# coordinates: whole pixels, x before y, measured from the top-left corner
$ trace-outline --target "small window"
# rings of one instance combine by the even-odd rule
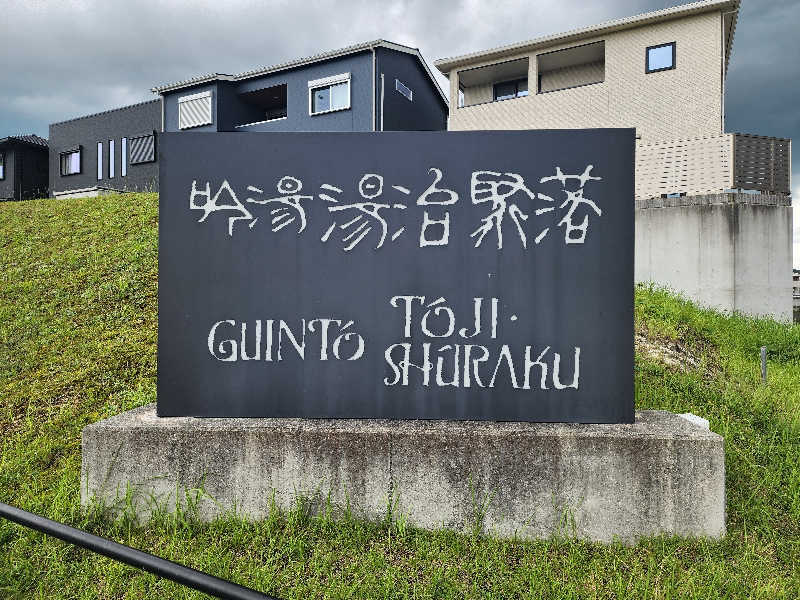
[[[127,176],[127,140],[126,136],[121,139],[121,176],[123,177]]]
[[[528,94],[528,82],[527,78],[522,78],[516,80],[508,81],[494,84],[493,88],[494,92],[494,101],[505,100],[529,95]]]
[[[109,178],[115,178],[115,141],[110,139],[108,143],[109,145]]]
[[[4,180],[5,178],[5,153],[1,152],[0,153],[0,180]]]
[[[179,129],[186,129],[211,124],[213,123],[212,115],[211,96],[211,92],[207,91],[178,98],[179,125]]]
[[[60,153],[60,172],[61,176],[73,175],[81,173],[81,150],[79,148]]]
[[[315,80],[308,82],[309,90],[309,111],[311,115],[347,109],[350,109],[350,74],[347,73],[322,79]]]
[[[413,93],[411,89],[397,79],[395,79],[395,87],[396,91],[400,93],[404,96],[410,101],[413,101]]]
[[[103,143],[98,141],[97,146],[97,179],[98,181],[103,179]]]
[[[155,162],[155,135],[152,133],[141,136],[132,137],[130,141],[131,146],[130,151],[130,164],[133,165],[151,162]]]
[[[676,65],[676,42],[653,46],[646,48],[646,73],[650,73],[674,69]]]

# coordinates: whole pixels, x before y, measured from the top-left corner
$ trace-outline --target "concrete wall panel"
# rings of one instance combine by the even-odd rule
[[[786,322],[792,322],[792,284],[790,276],[792,269],[792,209],[790,205],[779,206],[740,204],[738,210],[735,251],[736,309],[747,314],[768,314]]]
[[[637,282],[653,282],[682,293],[698,303],[726,311],[768,316],[787,323],[792,317],[791,276],[792,253],[792,215],[790,197],[729,193],[676,198],[656,199],[637,202],[636,221],[635,278]]]

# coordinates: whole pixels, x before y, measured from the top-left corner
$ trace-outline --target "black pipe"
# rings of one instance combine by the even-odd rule
[[[278,600],[275,598],[256,591],[147,553],[60,523],[0,502],[0,516],[18,524],[38,531],[138,568],[202,592],[224,600]]]

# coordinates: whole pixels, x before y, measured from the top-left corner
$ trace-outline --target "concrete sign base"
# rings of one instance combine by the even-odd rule
[[[604,425],[502,422],[189,418],[158,418],[152,404],[91,425],[83,430],[82,503],[99,500],[110,506],[121,506],[126,495],[143,519],[157,506],[175,509],[176,490],[182,502],[202,488],[207,495],[198,500],[199,517],[209,520],[232,509],[249,519],[264,518],[275,504],[284,510],[293,507],[300,496],[319,508],[329,502],[335,507],[349,506],[353,514],[370,519],[383,519],[391,502],[393,513],[417,527],[473,531],[475,527],[497,537],[540,538],[562,535],[607,542],[617,539],[629,543],[643,536],[666,534],[719,537],[725,533],[724,438],[686,417],[662,411],[638,411],[634,424]]]

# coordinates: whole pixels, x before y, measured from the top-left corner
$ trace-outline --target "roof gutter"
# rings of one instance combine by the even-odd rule
[[[376,105],[377,101],[376,92],[376,52],[374,47],[370,50],[372,50],[372,116],[372,132],[376,131]]]

